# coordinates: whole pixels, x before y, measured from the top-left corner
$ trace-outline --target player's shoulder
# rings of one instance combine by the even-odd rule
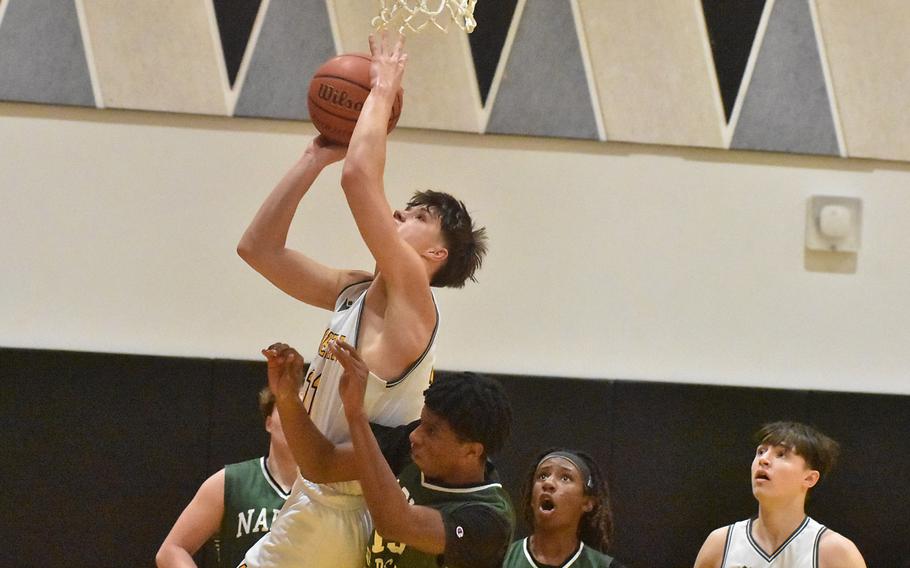
[[[719,544],[722,550],[726,542],[727,537],[731,528],[730,524],[720,527],[713,530],[708,536],[705,541],[706,544],[710,543],[715,546]]]
[[[818,551],[819,553],[819,568],[865,568],[866,566],[864,559],[856,546],[851,540],[840,534],[827,528],[820,538]]]
[[[705,540],[700,550],[696,559],[695,568],[720,568],[730,528],[728,525],[713,530]]]
[[[340,280],[338,284],[335,309],[350,307],[350,304],[372,284],[373,280],[373,275],[365,271],[351,270],[346,272]]]
[[[225,486],[225,469],[223,468],[213,474],[202,483],[198,490],[194,500],[213,504],[219,502],[223,502]]]
[[[260,470],[263,457],[257,457],[238,462],[230,463],[225,466],[224,471],[228,473],[232,471],[250,469]]]
[[[208,486],[215,486],[219,485],[223,486],[224,484],[226,469],[222,468],[213,474],[203,482],[203,487]]]
[[[346,270],[339,281],[338,296],[344,295],[353,291],[361,291],[367,287],[373,282],[374,278],[373,274],[362,270]]]

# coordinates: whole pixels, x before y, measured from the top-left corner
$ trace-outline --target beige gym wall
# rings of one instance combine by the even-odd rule
[[[387,183],[391,203],[400,206],[414,189],[438,187],[462,196],[491,234],[491,251],[475,285],[438,293],[442,312],[438,367],[502,372],[880,392],[910,393],[909,229],[904,213],[910,210],[910,165],[849,159],[436,132],[398,129],[389,144]],[[326,323],[326,315],[283,296],[235,255],[236,242],[261,201],[306,144],[313,128],[307,123],[84,109],[4,103],[0,104],[0,267],[0,342],[3,346],[256,359],[260,347],[280,338],[310,350]],[[815,194],[858,196],[864,204],[862,246],[855,275],[807,272],[802,265],[806,199]],[[371,266],[338,186],[338,166],[324,173],[307,198],[292,231],[292,245],[311,250],[322,261],[367,268]]]

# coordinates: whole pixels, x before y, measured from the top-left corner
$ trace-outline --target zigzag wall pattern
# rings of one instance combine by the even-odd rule
[[[471,38],[455,30],[443,35],[430,32],[408,38],[411,60],[405,82],[407,97],[401,126],[470,132],[546,136],[903,160],[910,160],[910,118],[903,95],[910,80],[910,6],[899,0],[881,0],[872,11],[862,3],[845,0],[752,0],[735,3],[705,0],[479,0],[479,29]],[[206,114],[308,120],[305,98],[308,79],[321,62],[337,52],[365,51],[374,0],[0,0],[0,100]]]

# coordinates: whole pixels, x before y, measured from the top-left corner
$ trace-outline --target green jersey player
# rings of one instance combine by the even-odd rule
[[[301,436],[290,447],[305,449],[295,456],[305,478],[322,483],[359,479],[375,528],[365,551],[365,567],[414,568],[445,566],[451,568],[500,568],[512,534],[515,516],[508,498],[486,457],[501,448],[511,427],[511,409],[501,385],[488,378],[471,374],[455,374],[437,378],[425,392],[420,420],[404,426],[387,428],[369,424],[364,408],[364,397],[367,390],[369,370],[357,352],[343,340],[333,340],[328,348],[345,370],[338,387],[351,435],[351,444],[337,445],[328,440],[304,413],[287,412],[302,419],[294,431]],[[263,351],[269,362],[269,383],[280,405],[295,406],[302,404],[296,392],[302,378],[303,360],[293,348],[277,343]]]

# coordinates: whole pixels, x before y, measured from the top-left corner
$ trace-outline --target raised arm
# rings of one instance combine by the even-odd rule
[[[404,49],[404,37],[400,35],[394,46],[389,46],[384,32],[380,38],[370,35],[370,47],[372,55],[371,74],[371,91],[364,104],[350,142],[344,166],[341,182],[350,208],[362,237],[377,263],[380,270],[393,286],[418,286],[428,290],[428,282],[423,265],[416,251],[399,237],[391,208],[385,195],[383,177],[385,168],[388,124],[394,102],[399,90],[407,59]]]
[[[355,480],[357,472],[351,445],[337,446],[325,437],[311,420],[299,397],[299,389],[303,376],[304,360],[294,348],[282,343],[276,343],[261,351],[268,361],[268,375],[269,387],[275,397],[285,436],[302,476],[312,482],[323,483]]]
[[[329,348],[345,369],[339,388],[351,433],[358,478],[376,530],[387,540],[403,543],[430,554],[441,554],[445,551],[446,539],[445,527],[441,513],[433,508],[409,504],[386,460],[371,429],[363,404],[369,370],[356,350],[345,342],[333,341]]]
[[[160,568],[197,568],[192,556],[218,531],[224,512],[224,493],[225,473],[223,469],[210,477],[202,484],[194,497],[178,518],[156,554],[156,565]]]
[[[337,296],[343,288],[353,282],[369,278],[368,273],[340,270],[328,267],[287,246],[288,231],[299,203],[324,167],[343,158],[345,153],[344,147],[330,144],[327,140],[320,136],[314,139],[301,157],[285,175],[262,205],[239,242],[237,252],[250,266],[283,291],[306,303],[329,310],[333,309]]]

